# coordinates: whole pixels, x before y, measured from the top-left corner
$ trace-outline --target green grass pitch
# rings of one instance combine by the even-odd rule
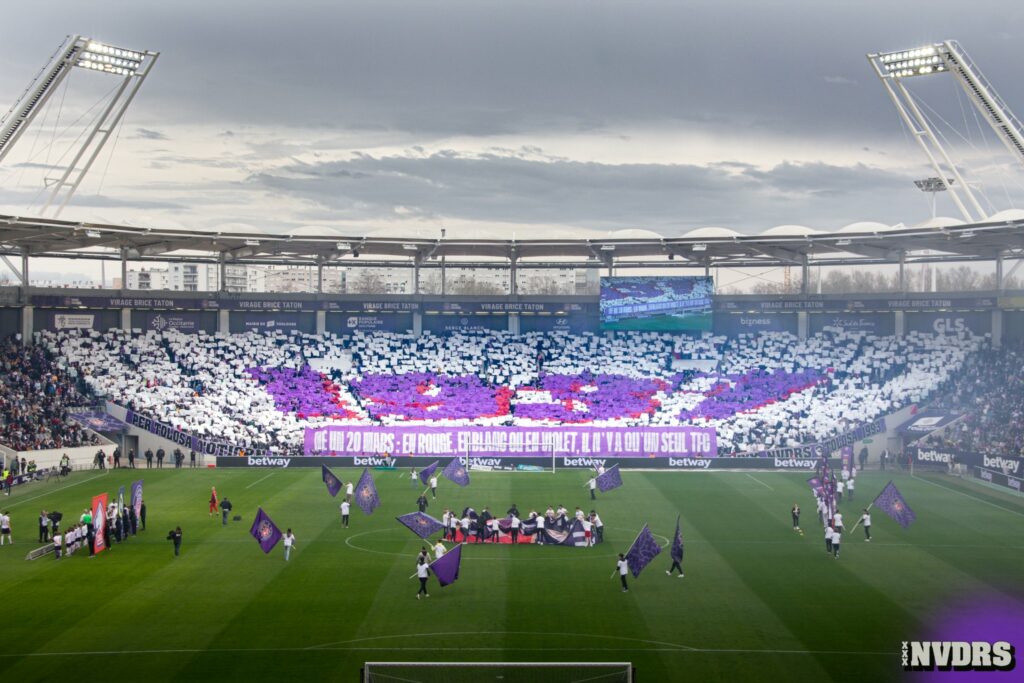
[[[413,509],[417,494],[403,472],[375,471],[383,505],[369,518],[354,506],[350,530],[341,529],[337,499],[330,498],[317,470],[161,470],[78,472],[66,483],[25,485],[0,502],[11,513],[17,545],[0,547],[0,666],[5,680],[356,680],[363,661],[632,661],[641,681],[705,680],[878,681],[899,679],[900,641],[919,638],[945,605],[969,595],[1024,599],[1024,500],[941,476],[895,478],[919,520],[906,531],[876,511],[873,543],[864,543],[861,530],[846,535],[840,560],[827,557],[803,473],[624,473],[624,487],[600,496],[595,506],[606,524],[606,544],[594,548],[466,546],[459,582],[441,590],[431,578],[431,598],[417,602],[413,567],[420,540],[393,519]],[[76,518],[95,494],[115,491],[138,476],[144,477],[149,530],[92,560],[83,552],[69,559],[25,561],[25,554],[37,545],[37,515],[43,507]],[[513,502],[523,511],[561,504],[590,508],[583,471],[551,473],[473,473],[472,485],[463,489],[444,481],[429,512],[439,517],[444,506],[505,509]],[[616,553],[624,551],[645,521],[666,545],[681,512],[686,551],[684,579],[668,578],[668,548],[623,594],[612,575]],[[298,545],[286,564],[281,546],[265,556],[247,532],[259,505],[283,528],[293,527]],[[842,506],[851,522],[890,477],[870,471],[858,477],[857,500]],[[226,527],[206,513],[211,484],[230,499],[243,519]],[[174,559],[167,532],[179,523],[185,532],[182,556]],[[788,508],[796,501],[803,507],[804,537],[792,531]],[[357,479],[358,471],[338,469],[343,480]]]

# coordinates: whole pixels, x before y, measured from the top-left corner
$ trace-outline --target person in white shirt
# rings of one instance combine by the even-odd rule
[[[538,515],[535,520],[536,524],[536,544],[545,544],[545,532],[547,517],[540,515]]]
[[[510,526],[511,540],[512,544],[517,544],[519,535],[520,521],[518,517],[513,514],[510,521]]]
[[[416,595],[417,600],[422,596],[429,597],[426,586],[430,571],[425,559],[421,556],[416,567],[416,576],[418,577],[420,584],[420,588]]]
[[[417,483],[419,478],[415,468],[416,467],[412,467],[410,471],[410,479],[413,489],[417,488]]]
[[[591,500],[596,500],[596,477],[595,477],[588,480],[587,484],[589,488]]]
[[[450,510],[446,507],[442,515],[441,521],[443,526],[442,534],[444,539],[448,539],[448,531],[451,514]]]
[[[602,464],[597,467],[597,472],[598,476],[599,476],[605,473],[605,468]]]
[[[855,483],[855,479],[851,478],[846,485],[846,490],[848,501],[853,501],[854,497]]]
[[[603,523],[597,512],[592,510],[590,516],[591,516],[591,520],[594,526],[595,543],[599,543],[603,542]]]
[[[837,528],[834,532],[832,537],[833,557],[837,560],[839,556],[840,548],[842,532],[841,528]]]
[[[346,500],[341,503],[340,507],[340,511],[342,519],[342,523],[344,528],[349,528],[350,508],[350,504],[348,500]]]
[[[351,502],[351,499],[354,492],[354,485],[351,481],[346,484],[346,502]]]
[[[500,543],[500,520],[496,517],[494,517],[489,521],[492,541],[494,543]]]
[[[462,540],[468,542],[470,535],[472,521],[470,517],[467,515],[462,518],[461,522]]]
[[[592,522],[585,518],[581,522],[583,528],[586,547],[593,547],[592,528]]]
[[[14,544],[11,532],[11,523],[9,513],[9,511],[4,511],[0,516],[0,546],[9,541],[12,546]]]
[[[864,509],[861,517],[860,521],[864,528],[866,538],[866,542],[870,542],[871,538],[871,516],[868,509]]]
[[[450,541],[455,542],[456,540],[456,532],[459,525],[459,517],[452,512],[449,519],[449,525],[448,532]]]
[[[435,558],[439,560],[443,557],[446,552],[446,548],[442,542],[438,540],[433,547]]]
[[[584,514],[582,510],[578,507],[576,507],[574,515],[576,519],[582,521],[584,517]]]
[[[623,553],[618,555],[618,560],[616,566],[618,570],[622,587],[622,592],[628,592],[627,575],[629,570],[628,563]]]
[[[825,534],[826,552],[831,554],[832,550],[832,541],[834,534],[833,528],[830,526],[826,526],[825,530]]]
[[[285,556],[285,560],[288,561],[290,556],[290,552],[295,542],[295,538],[293,534],[291,529],[289,528],[286,532],[283,538],[284,542]]]
[[[844,482],[840,481],[836,483],[836,502],[841,504],[844,490]]]
[[[58,530],[53,536],[53,542],[55,557],[58,560],[62,558],[62,545],[63,539],[61,534]]]
[[[436,500],[436,491],[438,483],[438,479],[436,475],[432,475],[429,480],[429,484],[431,491],[433,499]]]
[[[837,511],[834,515],[833,521],[833,525],[836,530],[841,533],[844,527],[842,513]]]

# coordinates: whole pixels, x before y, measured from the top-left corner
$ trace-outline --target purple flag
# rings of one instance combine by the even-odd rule
[[[429,569],[434,573],[442,587],[449,585],[458,579],[461,559],[461,543],[450,551],[429,565]]]
[[[465,466],[460,462],[458,458],[454,458],[442,471],[442,475],[454,483],[463,487],[469,485],[470,481],[469,475]]]
[[[675,533],[670,551],[671,558],[676,562],[681,563],[683,558],[684,548],[680,525],[680,517],[677,515],[677,523]]]
[[[275,546],[281,538],[282,534],[280,530],[266,513],[260,507],[256,517],[250,530],[251,535],[257,540],[261,548],[265,553],[269,553]]]
[[[440,521],[422,512],[413,512],[395,518],[423,540],[434,534],[442,530],[444,526]]]
[[[433,463],[425,468],[419,473],[419,477],[422,483],[426,485],[431,477],[437,469],[440,461],[434,461]]]
[[[876,506],[904,528],[908,527],[912,522],[916,520],[916,516],[894,484],[891,480],[873,502],[873,505]]]
[[[326,465],[322,465],[322,481],[326,484],[328,492],[332,497],[336,497],[342,487],[342,483]]]
[[[645,524],[641,531],[628,551],[625,555],[630,570],[635,579],[641,572],[654,558],[662,549],[656,541],[648,526]]]
[[[139,480],[132,483],[131,488],[131,505],[135,512],[136,519],[141,518],[141,509],[143,497],[143,480]]]
[[[355,489],[355,495],[356,503],[366,515],[370,515],[380,504],[380,500],[371,474],[368,468],[365,468]]]
[[[617,464],[616,464],[597,477],[596,482],[598,489],[602,492],[606,492],[622,486],[621,476]]]

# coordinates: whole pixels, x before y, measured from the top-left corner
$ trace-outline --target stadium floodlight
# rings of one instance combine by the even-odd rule
[[[697,243],[692,246],[692,251],[697,252],[703,252],[707,250],[707,244],[703,243]]]
[[[927,193],[933,193],[947,191],[948,187],[954,184],[955,179],[951,178],[944,179],[939,177],[932,177],[913,181],[915,185],[920,190]]]
[[[347,250],[351,250],[351,244],[344,242],[336,242],[336,250],[340,251]]]
[[[418,251],[418,249],[417,245],[409,243],[404,243],[406,244],[402,244],[402,249],[406,251]]]
[[[966,221],[970,223],[984,220],[988,213],[983,207],[934,132],[931,125],[902,82],[908,78],[948,73],[956,80],[981,115],[1008,149],[1024,164],[1024,128],[963,48],[956,41],[947,40],[911,49],[868,54],[868,59],[887,91],[902,119],[922,148],[935,172],[936,180],[948,179],[944,187]],[[919,186],[925,192],[938,192]],[[952,187],[954,179],[958,187]]]
[[[852,244],[851,240],[849,239],[841,239],[836,242],[836,246],[848,246]]]
[[[85,230],[85,236],[93,239],[97,239],[101,237],[100,231],[96,230],[90,230]]]
[[[244,245],[250,247],[255,247],[260,246],[260,241],[256,239],[247,239],[244,241]]]
[[[604,251],[614,251],[616,247],[612,244],[604,244],[599,247],[599,250]]]
[[[975,232],[972,230],[968,230],[960,233],[957,235],[962,239],[969,239],[975,237]]]
[[[105,102],[99,109],[100,113],[78,137],[61,159],[70,159],[66,164],[58,163],[51,171],[55,176],[44,178],[44,186],[50,192],[41,213],[45,215],[51,206],[56,206],[54,217],[58,217],[73,196],[119,123],[155,63],[159,53],[129,49],[74,35],[66,38],[0,122],[0,163],[4,159],[65,79],[75,68],[119,77],[122,82],[103,98]]]

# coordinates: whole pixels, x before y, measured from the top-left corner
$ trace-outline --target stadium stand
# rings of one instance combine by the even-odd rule
[[[819,441],[912,403],[921,403],[973,368],[990,352],[986,336],[910,333],[901,338],[830,329],[802,341],[789,333],[769,332],[731,337],[707,335],[696,337],[640,332],[602,335],[534,332],[521,335],[486,330],[416,337],[388,332],[313,335],[296,332],[186,335],[175,331],[41,332],[36,337],[63,373],[81,376],[93,393],[176,428],[241,446],[299,450],[305,428],[339,419],[361,423],[514,424],[666,425],[693,422],[715,426],[723,455]]]
[[[47,353],[41,347],[24,347],[11,338],[3,342],[0,358],[0,444],[17,451],[75,447],[94,443],[94,437],[82,430],[81,426],[68,418],[68,408],[87,404],[87,399],[79,390],[76,379],[78,370],[72,365],[66,366],[66,371],[56,368]]]

